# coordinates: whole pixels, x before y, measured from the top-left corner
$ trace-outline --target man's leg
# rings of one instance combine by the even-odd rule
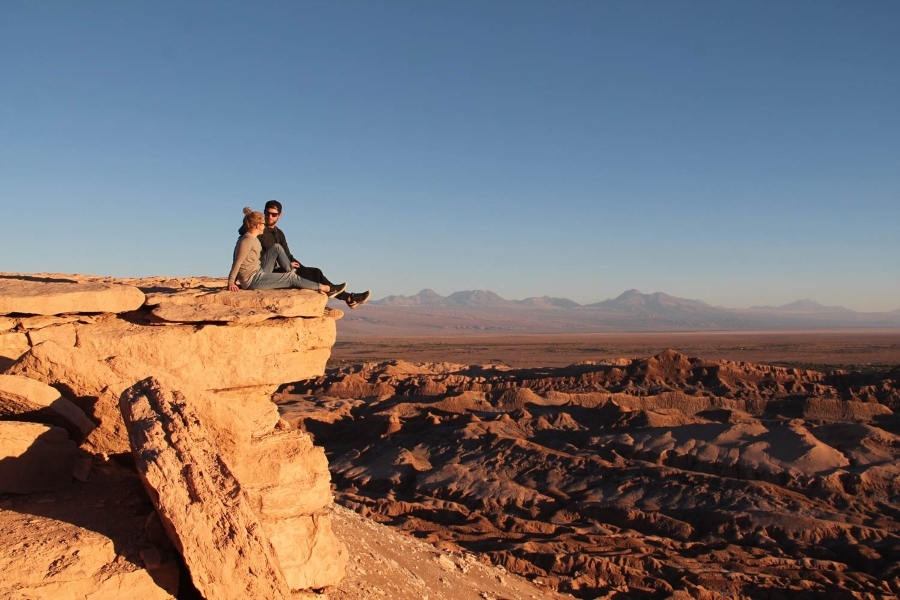
[[[280,244],[275,244],[271,247],[263,251],[261,258],[261,271],[268,273],[273,273],[276,264],[282,268],[286,272],[292,271],[291,261]]]
[[[336,286],[324,274],[321,269],[301,265],[294,271],[301,277],[322,284],[332,286]],[[346,301],[350,296],[349,292],[344,291],[333,297],[339,300]]]
[[[274,247],[263,250],[260,259],[260,271],[266,273],[272,273],[276,264],[277,256],[277,252]]]
[[[319,290],[321,284],[301,277],[292,272],[284,273],[266,273],[260,270],[250,281],[247,289],[253,290],[282,289],[289,288]]]

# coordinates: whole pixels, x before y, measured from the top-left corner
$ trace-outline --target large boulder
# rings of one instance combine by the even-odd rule
[[[62,428],[24,422],[0,422],[0,493],[10,493],[25,494],[42,491],[63,489],[71,484],[72,471],[75,464],[77,447],[69,438],[67,432]]]
[[[144,294],[137,287],[115,283],[103,283],[99,282],[81,283],[70,280],[8,275],[0,276],[0,314],[57,315],[71,313],[120,313],[135,310],[144,304]]]
[[[333,502],[327,459],[322,448],[315,446],[309,434],[287,427],[279,419],[276,405],[270,401],[252,401],[235,397],[224,399],[220,393],[204,392],[172,375],[128,359],[117,357],[105,362],[111,369],[128,381],[137,381],[151,376],[166,389],[182,391],[203,424],[207,437],[247,494],[252,508],[269,536],[288,584],[293,589],[315,589],[337,584],[343,577],[347,560],[346,548],[331,530],[329,508]]]
[[[49,340],[33,347],[8,369],[8,374],[37,380],[62,391],[98,424],[87,436],[81,447],[95,454],[117,454],[131,451],[127,434],[118,405],[120,392],[137,379],[128,382],[93,355],[79,348],[65,347]]]
[[[144,600],[174,600],[173,596],[155,583],[149,572],[118,555],[113,541],[100,533],[60,520],[23,512],[0,509],[0,529],[3,533],[3,548],[0,552],[0,597],[12,600],[55,600],[64,599],[117,600],[128,598]]]
[[[186,323],[225,323],[231,325],[245,325],[264,321],[278,316],[266,310],[251,308],[238,308],[217,304],[172,304],[166,303],[153,308],[152,313],[155,317],[169,322]]]
[[[271,424],[264,432],[247,416],[251,414],[246,408],[223,402],[218,394],[203,393],[167,373],[152,377],[158,385],[169,390],[189,390],[181,393],[201,423],[207,438],[247,495],[249,505],[257,516],[270,540],[288,585],[293,589],[314,589],[336,584],[344,575],[347,558],[346,546],[333,534],[330,525],[330,509],[332,502],[328,465],[323,449],[314,445],[309,434],[287,427],[285,423]],[[117,358],[107,362],[118,373],[130,372],[129,379],[141,371],[141,366],[125,359]]]
[[[170,537],[184,558],[198,591],[208,600],[243,600],[247,598],[288,599],[291,593],[272,546],[250,505],[250,501],[210,440],[203,422],[190,402],[181,392],[166,390],[156,379],[148,378],[125,391],[121,398],[121,408],[128,430],[138,470]]]
[[[0,374],[0,419],[25,420],[53,425],[61,426],[74,435],[79,440],[91,433],[95,425],[80,408],[67,399],[62,397],[58,390],[41,381],[16,375]]]

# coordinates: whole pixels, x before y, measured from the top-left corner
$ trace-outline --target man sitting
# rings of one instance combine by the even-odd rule
[[[318,268],[304,266],[291,254],[283,232],[276,224],[282,213],[282,204],[276,200],[270,200],[265,203],[264,213],[265,219],[265,227],[259,238],[262,248],[261,265],[266,272],[288,272],[293,269],[302,278],[329,286],[333,289],[342,290],[346,288],[346,284],[333,284]],[[370,291],[359,293],[352,293],[345,291],[341,291],[332,297],[345,301],[350,309],[354,309],[367,302],[371,295]],[[243,235],[243,227],[238,232]],[[286,259],[290,264],[282,264]]]

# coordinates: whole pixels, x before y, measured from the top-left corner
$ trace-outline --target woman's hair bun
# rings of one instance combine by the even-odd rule
[[[249,215],[253,212],[251,208],[249,207],[244,207],[243,212],[245,215]]]

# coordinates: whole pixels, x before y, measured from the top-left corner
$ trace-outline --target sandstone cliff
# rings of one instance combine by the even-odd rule
[[[323,317],[326,296],[306,290],[228,293],[223,280],[173,279],[118,280],[85,276],[0,274],[0,372],[0,526],[0,596],[14,598],[171,598],[194,586],[207,598],[290,597],[292,593],[332,586],[343,578],[348,552],[331,530],[332,500],[327,460],[307,433],[286,426],[269,397],[283,383],[322,375],[336,335],[334,319]],[[95,500],[114,490],[116,507]]]

